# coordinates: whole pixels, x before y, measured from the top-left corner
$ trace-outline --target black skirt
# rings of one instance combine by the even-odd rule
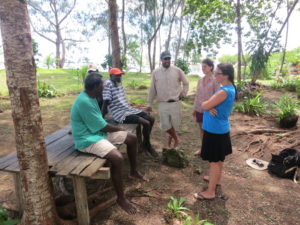
[[[210,133],[204,130],[204,131],[201,150],[201,158],[210,162],[215,162],[224,161],[226,156],[232,153],[232,147],[231,143],[230,134],[229,132],[225,134],[218,134]]]

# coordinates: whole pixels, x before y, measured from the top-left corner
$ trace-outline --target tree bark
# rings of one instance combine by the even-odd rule
[[[237,0],[236,8],[237,20],[237,27],[238,45],[238,57],[237,74],[237,79],[239,83],[241,80],[241,62],[242,46],[241,37],[242,33],[241,22],[240,3],[240,0]]]
[[[116,0],[109,0],[109,22],[111,31],[110,33],[112,49],[112,66],[115,67],[120,68],[122,67],[120,50],[120,46],[118,30],[117,15],[117,5]]]
[[[25,1],[15,0],[1,0],[0,11],[0,17],[1,31],[3,43],[5,64],[7,79],[7,83],[11,102],[12,114],[15,130],[16,146],[20,169],[20,174],[21,184],[24,202],[24,213],[22,219],[22,224],[31,225],[39,225],[60,224],[57,214],[52,193],[51,182],[48,173],[47,155],[46,154],[44,138],[42,134],[42,121],[36,87],[36,70],[33,57],[32,44],[29,19],[27,8]]]

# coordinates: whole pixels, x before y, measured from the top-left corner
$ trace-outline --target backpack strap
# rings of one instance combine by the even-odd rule
[[[294,177],[293,179],[294,183],[298,184],[298,179],[300,176],[298,178],[298,173],[300,173],[300,168],[298,167],[297,167],[295,172]]]

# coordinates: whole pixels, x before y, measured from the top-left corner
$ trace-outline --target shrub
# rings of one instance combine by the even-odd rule
[[[299,79],[288,79],[278,78],[277,80],[271,83],[271,87],[275,88],[276,89],[285,89],[289,91],[296,91],[297,84]]]
[[[79,83],[80,81],[83,85],[86,75],[87,75],[88,67],[89,66],[84,65],[86,66],[82,66],[80,69],[74,70],[72,70],[72,74],[75,76],[78,81]]]
[[[300,100],[300,79],[299,77],[296,81],[296,90],[297,96]]]
[[[182,218],[182,216],[186,217],[187,215],[187,213],[183,211],[189,211],[189,209],[183,206],[186,199],[184,198],[177,199],[171,196],[170,199],[170,203],[169,201],[167,211],[169,211],[177,218]]]
[[[258,91],[259,87],[256,85],[252,85],[251,83],[243,81],[241,81],[236,84],[237,92],[238,99],[242,99],[246,97],[248,98],[252,98],[256,96],[258,94],[259,90]]]
[[[38,96],[40,97],[44,97],[48,98],[55,97],[59,94],[58,93],[54,87],[50,85],[45,83],[46,82],[42,82],[38,81],[38,88],[37,86],[38,90]]]
[[[127,85],[127,87],[132,89],[136,89],[140,86],[139,82],[138,82],[135,80],[131,80]]]
[[[290,118],[297,115],[297,113],[298,101],[294,99],[290,96],[288,94],[284,94],[279,100],[279,101],[275,103],[275,105],[279,111],[277,115],[280,119],[289,118]]]
[[[175,65],[181,69],[185,74],[188,74],[190,72],[189,63],[186,61],[182,59],[178,59],[175,61]]]
[[[0,224],[3,225],[15,225],[19,223],[21,221],[18,219],[11,219],[8,214],[8,212],[4,207],[3,209],[0,205]]]
[[[258,116],[262,114],[263,111],[265,111],[266,107],[265,103],[263,101],[262,102],[260,97],[263,93],[263,90],[256,95],[256,96],[252,98],[248,97],[244,97],[244,99],[242,103],[235,105],[235,109],[239,112],[245,113],[250,115],[254,115]]]

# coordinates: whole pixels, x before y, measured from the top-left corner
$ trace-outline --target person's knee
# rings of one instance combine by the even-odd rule
[[[124,159],[121,153],[117,150],[112,150],[107,156],[106,158],[111,162],[112,166],[116,167],[117,166],[122,166],[122,164],[124,160]]]
[[[125,141],[125,144],[136,144],[137,143],[137,139],[136,135],[132,134],[133,133],[128,133]]]

